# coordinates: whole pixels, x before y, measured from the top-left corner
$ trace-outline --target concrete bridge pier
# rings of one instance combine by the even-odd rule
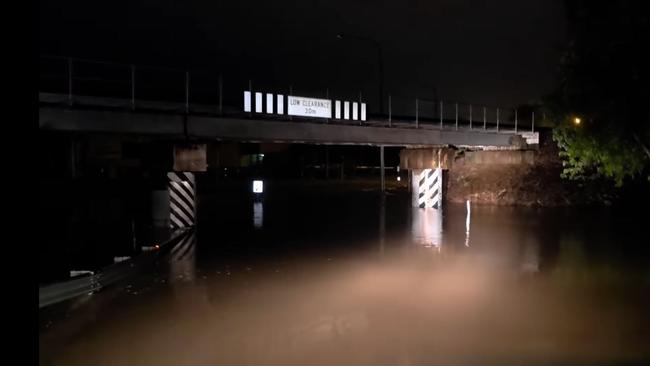
[[[205,171],[207,167],[206,162],[206,145],[182,145],[174,146],[174,158],[173,169],[166,174],[167,185],[165,189],[154,191],[152,195],[152,212],[154,225],[158,227],[168,227],[175,229],[195,226],[197,222],[197,188],[195,172]]]
[[[170,225],[172,229],[191,227],[196,225],[197,200],[196,183],[194,172],[169,172],[167,175],[169,180],[168,184],[169,206],[169,213]]]
[[[450,160],[453,155],[453,150],[446,148],[408,148],[400,151],[400,167],[409,170],[410,182],[410,189],[412,193],[412,206],[422,208],[431,208],[440,209],[443,203],[445,190],[446,172],[448,169]]]
[[[167,173],[165,178],[166,182],[166,187],[159,187],[152,191],[150,199],[151,205],[151,216],[153,226],[157,228],[168,228],[175,229],[195,226],[196,222],[197,195],[195,174],[192,172],[179,172],[173,171]]]

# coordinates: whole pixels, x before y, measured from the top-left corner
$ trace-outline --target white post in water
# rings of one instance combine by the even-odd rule
[[[380,177],[381,183],[381,190],[382,194],[385,193],[385,175],[384,154],[384,146],[380,144],[380,171],[381,179]]]
[[[470,200],[467,200],[466,203],[467,210],[466,221],[466,235],[465,246],[468,247],[469,247],[469,240],[470,226],[471,208],[470,204]]]

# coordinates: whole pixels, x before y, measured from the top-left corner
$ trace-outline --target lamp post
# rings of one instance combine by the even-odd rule
[[[339,33],[336,38],[343,40],[344,39],[351,39],[370,43],[376,48],[378,60],[379,86],[379,107],[380,113],[382,116],[384,112],[383,107],[384,82],[383,61],[383,50],[379,42],[371,38],[361,36]]]

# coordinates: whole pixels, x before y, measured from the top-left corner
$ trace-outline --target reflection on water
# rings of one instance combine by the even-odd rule
[[[381,256],[382,254],[383,256],[385,248],[386,228],[386,199],[385,195],[381,195],[380,199],[379,218],[380,216],[379,229],[380,251]]]
[[[443,244],[455,245],[456,239],[452,233],[445,233],[446,230],[452,232],[463,223],[456,219],[458,215],[459,207],[452,206],[454,210],[452,214],[454,219],[444,226],[445,214],[449,215],[445,208],[438,209],[430,208],[412,208],[411,223],[411,235],[414,243],[425,247],[437,249],[440,253]],[[465,205],[466,209],[465,219],[464,242],[465,247],[470,247],[470,233],[471,211],[470,201],[468,200]]]
[[[428,247],[433,247],[439,250],[442,244],[443,222],[443,212],[441,209],[429,208],[422,208],[414,207],[412,210],[412,236],[415,243]]]
[[[471,208],[470,202],[471,201],[467,200],[466,205],[467,209],[466,224],[466,233],[465,246],[468,247],[469,247],[470,228]]]
[[[407,196],[402,202],[389,197],[385,202],[352,197],[348,206],[322,199],[314,210],[299,205],[264,203],[268,220],[263,232],[250,227],[250,210],[242,210],[240,223],[198,227],[201,235],[188,237],[169,252],[169,271],[160,273],[171,281],[153,286],[151,293],[113,300],[122,306],[107,306],[92,324],[42,355],[42,364],[61,365],[113,364],[196,365],[484,365],[536,365],[647,364],[650,359],[650,320],[646,313],[650,305],[650,250],[637,239],[644,234],[637,223],[612,220],[612,215],[573,210],[534,210],[461,204],[445,206],[443,210],[411,208]],[[65,328],[65,322],[40,335],[41,344],[51,344]],[[277,251],[253,258],[253,248]],[[376,255],[377,231],[383,255]],[[301,253],[300,242],[311,251]],[[296,223],[286,230],[286,222]]]
[[[253,203],[253,222],[254,228],[259,229],[263,228],[264,211],[263,210],[263,203],[259,201]]]
[[[168,261],[169,265],[170,283],[185,282],[194,282],[196,275],[196,258],[195,254],[196,248],[196,235],[194,231],[181,240],[171,249]]]
[[[528,240],[524,242],[523,251],[521,271],[525,273],[537,273],[539,270],[539,257],[540,253],[539,243],[534,240]]]

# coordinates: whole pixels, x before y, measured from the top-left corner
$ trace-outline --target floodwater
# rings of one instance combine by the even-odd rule
[[[650,242],[642,237],[648,232],[644,218],[609,210],[565,209],[532,209],[469,205],[446,205],[441,211],[411,208],[407,192],[380,199],[376,192],[338,193],[276,191],[260,202],[224,196],[202,198],[198,230],[162,256],[156,266],[124,284],[63,305],[68,316],[57,318],[45,311],[40,311],[40,361],[42,365],[593,365],[648,364],[650,360]]]

